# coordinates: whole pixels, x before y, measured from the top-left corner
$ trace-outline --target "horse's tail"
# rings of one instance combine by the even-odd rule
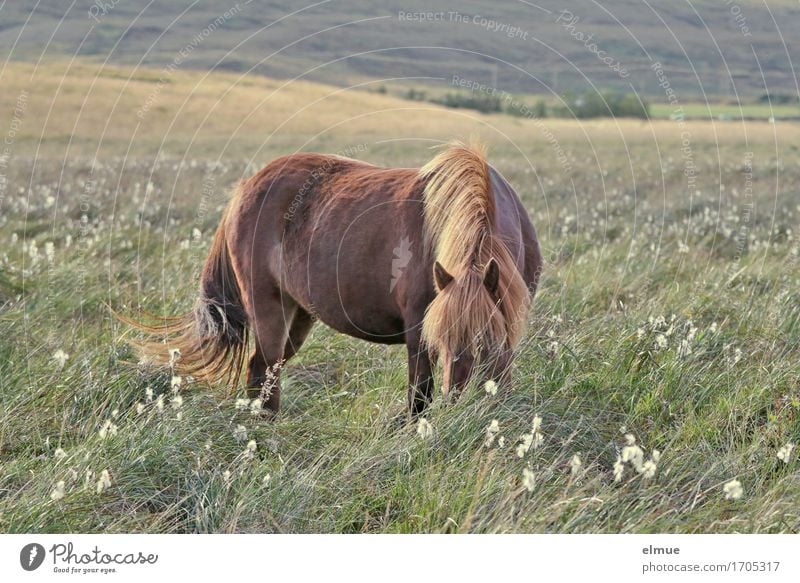
[[[118,315],[121,320],[139,330],[147,333],[152,338],[135,343],[144,359],[160,364],[173,363],[177,372],[190,375],[199,380],[213,382],[226,379],[235,387],[240,378],[248,342],[248,322],[241,295],[241,290],[231,263],[231,257],[226,238],[226,224],[228,212],[227,210],[219,226],[202,274],[200,295],[194,309],[178,317],[150,317],[151,323],[138,322]],[[236,197],[228,209],[236,202]]]

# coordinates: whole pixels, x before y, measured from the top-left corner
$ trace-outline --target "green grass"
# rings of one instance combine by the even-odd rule
[[[737,246],[744,180],[736,148],[717,151],[708,144],[694,150],[702,178],[720,169],[726,189],[721,197],[697,195],[690,209],[681,189],[680,169],[659,167],[649,148],[630,153],[639,192],[635,205],[626,187],[624,151],[604,152],[623,161],[609,173],[605,193],[597,189],[597,175],[588,164],[565,176],[556,165],[539,169],[548,207],[514,152],[497,146],[493,159],[523,195],[539,227],[548,263],[512,384],[492,397],[476,386],[455,406],[437,401],[426,417],[435,429],[430,440],[419,437],[414,426],[396,429],[391,421],[403,408],[406,370],[402,348],[371,345],[317,327],[303,350],[285,370],[283,412],[275,423],[239,410],[224,388],[184,384],[180,409],[171,405],[170,373],[139,367],[128,345],[130,334],[111,319],[106,303],[124,311],[140,306],[159,313],[176,313],[192,305],[198,272],[225,200],[214,200],[206,216],[198,218],[196,195],[207,172],[220,187],[233,183],[244,170],[243,162],[161,161],[109,159],[94,169],[98,192],[90,198],[89,224],[81,224],[80,196],[90,168],[85,160],[57,161],[18,159],[8,172],[14,188],[36,177],[29,201],[12,189],[0,234],[4,249],[0,273],[0,532],[798,532],[800,483],[796,450],[787,465],[775,456],[782,444],[800,441],[799,320],[796,151],[786,150],[779,194],[774,194],[774,164],[767,149],[757,151],[754,178],[757,204],[743,252]],[[634,435],[648,459],[655,448],[662,453],[652,480],[627,468],[621,482],[614,482],[612,468],[627,433]],[[401,144],[389,152],[369,151],[373,160],[414,165],[429,153]],[[542,417],[543,446],[519,458],[514,449],[536,414]],[[506,447],[484,447],[485,429],[497,418]],[[725,500],[722,485],[737,477],[745,490],[741,500]],[[112,487],[97,495],[96,481],[104,468],[110,472]],[[166,398],[163,412],[145,397],[147,386]],[[521,485],[524,467],[537,475],[533,493]],[[49,495],[63,479],[66,497],[53,502]],[[63,368],[51,357],[59,348],[70,355]],[[104,439],[99,432],[108,419],[119,429]],[[252,460],[243,453],[250,438],[259,446]],[[577,453],[583,466],[573,475],[569,462]],[[246,427],[247,439],[233,437],[238,424]],[[688,338],[691,353],[681,353],[681,341]],[[51,261],[45,256],[47,241],[54,243]],[[55,197],[60,174],[63,195]],[[147,179],[154,184],[145,202]],[[662,178],[670,194],[663,199]]]
[[[800,118],[800,105],[774,104],[775,105],[746,103],[741,105],[716,103],[688,103],[681,106],[685,119],[722,119],[726,118],[736,120],[743,118],[768,120],[771,116],[776,119],[787,118]],[[668,104],[652,103],[650,107],[651,117],[655,119],[668,118],[676,113],[676,107]]]

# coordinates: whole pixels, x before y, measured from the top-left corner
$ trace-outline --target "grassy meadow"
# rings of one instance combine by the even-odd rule
[[[800,152],[800,126],[792,123],[600,120],[585,122],[487,116],[376,94],[368,83],[350,89],[229,74],[132,69],[66,61],[41,64],[7,62],[0,72],[5,154],[0,166],[0,532],[396,532],[711,533],[800,531],[800,463],[797,450],[785,447],[800,442]],[[139,364],[130,346],[131,334],[109,312],[177,314],[193,305],[199,273],[232,185],[276,156],[299,150],[338,152],[379,164],[419,166],[433,155],[430,145],[473,135],[488,143],[492,161],[518,190],[538,229],[547,264],[512,382],[492,394],[475,385],[453,406],[435,400],[423,427],[392,425],[405,403],[405,349],[358,342],[319,325],[284,371],[282,412],[275,422],[252,413],[241,388],[200,385]]]

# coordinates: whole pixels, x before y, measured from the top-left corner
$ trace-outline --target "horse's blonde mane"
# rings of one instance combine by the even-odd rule
[[[434,257],[452,274],[467,268],[472,262],[475,251],[490,231],[490,225],[494,223],[495,207],[491,191],[488,165],[485,159],[485,150],[482,146],[475,144],[469,146],[459,142],[454,142],[420,169],[421,176],[427,180],[424,197],[426,242]]]
[[[428,308],[423,324],[423,337],[434,351],[469,347],[475,355],[482,347],[513,347],[520,341],[526,323],[529,300],[528,290],[512,256],[504,242],[494,232],[496,225],[496,208],[485,150],[482,145],[454,142],[420,169],[420,176],[426,183],[424,194],[425,233],[427,250],[456,280],[440,292]],[[484,269],[492,258],[497,262],[500,274],[499,303],[493,300],[483,284]]]

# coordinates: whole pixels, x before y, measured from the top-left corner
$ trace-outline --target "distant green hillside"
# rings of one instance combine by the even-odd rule
[[[107,0],[66,2],[43,0],[37,3],[5,2],[0,9],[0,53],[6,58],[27,60],[77,54],[120,64],[237,71],[251,70],[278,78],[303,77],[340,84],[364,79],[421,78],[406,83],[451,86],[460,79],[493,86],[512,93],[556,94],[598,88],[640,92],[665,102],[665,85],[676,91],[681,102],[738,97],[748,102],[768,92],[774,95],[798,95],[798,85],[792,64],[799,63],[800,4],[795,2],[739,0],[694,1],[610,0],[602,3],[576,0],[506,1],[378,0],[364,3],[354,0],[324,0],[309,5],[283,0],[222,3],[205,0]],[[658,76],[652,66],[661,62],[664,75]]]

